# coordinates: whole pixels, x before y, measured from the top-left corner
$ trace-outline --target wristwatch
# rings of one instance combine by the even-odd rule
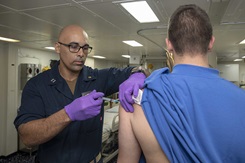
[[[141,73],[139,72],[143,73],[147,78],[150,74],[150,72],[146,69],[141,66],[136,66],[138,67],[135,67],[132,69],[131,74],[137,73]]]

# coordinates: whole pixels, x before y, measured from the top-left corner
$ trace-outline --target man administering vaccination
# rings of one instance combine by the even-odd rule
[[[60,33],[58,40],[55,44],[55,50],[61,59],[50,69],[29,80],[26,85],[22,94],[21,105],[14,123],[22,141],[27,147],[39,146],[35,162],[46,163],[76,163],[81,162],[85,163],[92,162],[102,162],[101,155],[100,156],[103,122],[103,96],[108,96],[119,91],[119,86],[125,94],[120,95],[120,100],[125,103],[122,105],[133,107],[128,102],[133,101],[130,99],[133,91],[137,96],[137,90],[143,86],[145,75],[141,72],[136,72],[137,68],[129,67],[122,69],[114,68],[100,69],[93,69],[85,65],[86,58],[93,48],[89,44],[88,36],[83,28],[77,25],[70,25],[63,28]],[[123,83],[130,83],[130,87],[125,87]]]

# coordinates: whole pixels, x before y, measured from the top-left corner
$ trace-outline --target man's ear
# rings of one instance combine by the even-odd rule
[[[215,37],[213,35],[209,43],[208,50],[210,51],[213,47],[215,41]]]
[[[168,38],[165,39],[166,43],[167,49],[169,52],[172,51],[173,51],[173,47],[172,44]]]
[[[55,44],[55,49],[56,53],[58,53],[59,55],[60,51],[60,45],[57,41]]]

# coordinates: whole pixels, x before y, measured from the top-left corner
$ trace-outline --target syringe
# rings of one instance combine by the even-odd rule
[[[103,97],[101,98],[105,101],[113,102],[116,103],[120,101],[117,99],[113,99],[105,97]]]

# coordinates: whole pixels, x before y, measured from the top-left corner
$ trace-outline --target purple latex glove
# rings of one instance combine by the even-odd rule
[[[119,99],[122,106],[125,110],[125,111],[129,112],[133,112],[134,110],[133,106],[132,105],[134,104],[134,100],[132,98],[132,94],[135,97],[137,97],[139,89],[142,89],[144,84],[144,81],[146,77],[143,73],[134,73],[125,81],[119,86]]]
[[[95,90],[90,93],[89,94],[76,99],[71,103],[67,105],[64,107],[66,112],[72,121],[78,120],[76,121],[84,120],[88,119],[97,115],[100,113],[101,106],[103,101],[102,98],[104,95],[104,93],[100,92],[96,92]]]

